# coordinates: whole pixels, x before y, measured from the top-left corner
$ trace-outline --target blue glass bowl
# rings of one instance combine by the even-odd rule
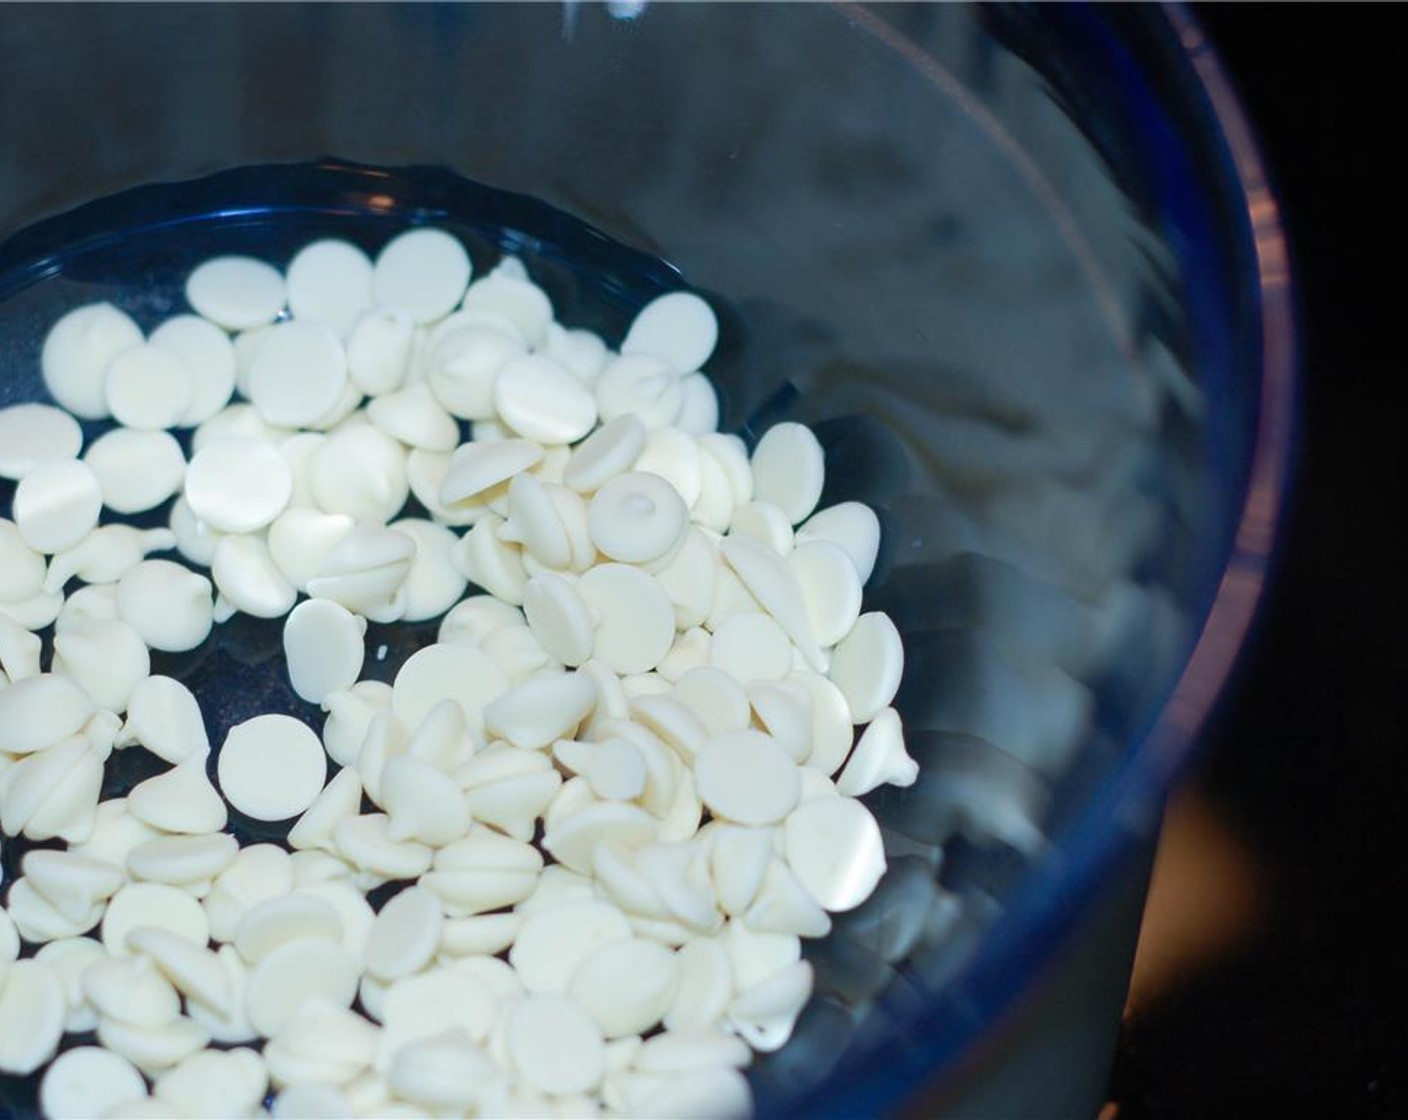
[[[843,1117],[953,1107],[960,1080],[985,1063],[998,1082],[1019,1063],[995,1043],[1090,930],[1090,917],[1147,850],[1163,801],[1232,662],[1258,596],[1281,502],[1293,416],[1294,328],[1284,238],[1250,130],[1194,18],[1181,7],[1064,5],[594,6],[590,5],[0,8],[0,405],[38,397],[37,348],[59,310],[112,297],[148,327],[180,307],[183,273],[211,252],[248,251],[280,264],[313,235],[345,235],[373,250],[409,222],[439,223],[462,234],[481,269],[502,251],[523,256],[564,319],[617,341],[636,306],[681,284],[704,292],[721,311],[721,347],[709,370],[721,389],[724,427],[750,438],[783,417],[813,424],[827,450],[827,503],[857,497],[881,511],[884,541],[866,604],[892,613],[907,638],[908,664],[898,703],[924,774],[913,788],[871,794],[892,861],[877,896],[811,949],[819,985],[791,1044],[751,1073],[761,1113]],[[241,622],[226,627],[196,656],[161,665],[201,694],[215,743],[229,723],[270,707],[314,718],[282,681],[276,627]],[[1002,1099],[1097,1100],[1108,1054],[1093,1053]],[[433,627],[386,629],[383,675],[433,635]],[[0,1113],[33,1109],[33,1083],[0,1082]],[[1105,969],[1121,989],[1132,926]],[[109,778],[114,793],[142,775],[135,764]],[[6,872],[23,846],[6,843]]]

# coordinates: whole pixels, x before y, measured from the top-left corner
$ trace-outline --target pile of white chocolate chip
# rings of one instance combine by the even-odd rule
[[[784,1045],[813,985],[800,945],[867,898],[886,867],[880,831],[859,795],[916,778],[892,704],[904,664],[900,636],[888,617],[861,609],[880,539],[875,512],[853,501],[821,510],[824,451],[805,425],[778,423],[754,447],[718,430],[718,398],[705,373],[718,325],[703,299],[673,291],[642,308],[616,352],[594,334],[558,325],[549,298],[512,257],[478,280],[462,243],[439,229],[417,228],[391,239],[374,261],[347,241],[315,241],[280,271],[247,256],[213,258],[188,276],[189,307],[148,334],[108,302],[77,307],[51,327],[41,369],[53,401],[0,408],[0,476],[16,480],[10,520],[0,518],[0,821],[8,844],[31,842],[0,911],[0,1072],[42,1075],[39,1104],[48,1117],[231,1117],[272,1116],[726,1116],[748,1112],[750,1054]],[[321,732],[282,712],[233,725],[212,757],[199,699],[180,681],[151,673],[150,651],[192,651],[234,613],[280,619],[291,687],[327,714]],[[440,618],[438,641],[410,655],[389,684],[363,678],[367,624]],[[98,800],[108,759],[137,746],[170,765],[120,798]],[[228,830],[228,806],[257,821],[290,822],[286,843],[240,844]],[[122,523],[172,500],[168,529]],[[117,422],[86,446],[76,418]],[[375,912],[366,894],[392,882],[403,887]],[[53,1060],[65,1033],[97,1035]],[[412,494],[429,516],[401,516]]]

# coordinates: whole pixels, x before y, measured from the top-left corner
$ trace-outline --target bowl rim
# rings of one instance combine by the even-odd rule
[[[1157,32],[1171,36],[1185,98],[1202,99],[1216,131],[1207,142],[1225,148],[1220,160],[1229,182],[1220,206],[1241,219],[1249,261],[1247,294],[1252,298],[1260,345],[1249,465],[1228,556],[1215,578],[1210,603],[1170,691],[1146,730],[1068,830],[1076,857],[1030,877],[1013,892],[1011,911],[944,988],[957,999],[900,1007],[894,1014],[896,1028],[904,1031],[904,1045],[871,1066],[871,1073],[839,1093],[829,1079],[788,1110],[798,1115],[843,1116],[862,1104],[869,1114],[897,1111],[922,1099],[927,1112],[995,1053],[1020,1023],[1022,997],[1035,992],[1056,966],[1096,892],[1132,863],[1131,856],[1158,826],[1166,794],[1194,756],[1199,738],[1247,645],[1276,552],[1294,460],[1302,354],[1290,250],[1279,203],[1261,146],[1234,84],[1198,18],[1184,0],[1167,0],[1148,12]],[[938,65],[907,39],[902,53],[919,52],[919,66]],[[865,24],[876,18],[858,5],[846,5]],[[1119,827],[1094,827],[1098,817]],[[1011,967],[1021,952],[1026,954],[1022,967]],[[1039,959],[1031,957],[1032,945],[1042,946]]]

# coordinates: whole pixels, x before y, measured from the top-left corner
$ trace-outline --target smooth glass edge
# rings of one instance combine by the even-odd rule
[[[1040,986],[1078,925],[1089,893],[1122,867],[1131,840],[1161,812],[1165,793],[1196,753],[1197,737],[1228,682],[1254,622],[1276,546],[1293,463],[1301,359],[1296,296],[1287,239],[1260,145],[1229,77],[1201,25],[1184,0],[1165,0],[1158,8],[1187,65],[1190,96],[1205,98],[1218,132],[1232,184],[1224,203],[1239,210],[1249,232],[1255,302],[1261,327],[1259,397],[1246,486],[1230,552],[1194,643],[1164,705],[1130,756],[1071,829],[1073,858],[1052,874],[1028,880],[1013,898],[1024,907],[1020,932],[1001,919],[982,949],[945,987],[975,989],[962,1000],[984,1032],[974,1045],[945,1054],[954,1034],[923,1029],[931,1014],[921,1012],[896,1025],[905,1030],[908,1054],[867,1080],[869,1092],[860,1097],[824,1083],[825,1098],[813,1091],[792,1106],[794,1115],[851,1116],[863,1099],[868,1115],[884,1114],[923,1102],[931,1106],[1001,1048],[1004,1038],[1020,1024],[1020,997]],[[1009,968],[1017,950],[1043,944],[1042,958],[1033,970]],[[1110,819],[1116,827],[1091,827],[1096,817]],[[915,1068],[915,1058],[926,1058],[924,1070]]]
[[[1260,397],[1247,486],[1230,554],[1204,622],[1185,665],[1155,723],[1122,769],[1109,802],[1093,804],[1086,817],[1108,811],[1131,830],[1161,807],[1162,797],[1195,754],[1198,736],[1228,682],[1253,625],[1275,551],[1292,466],[1301,358],[1297,321],[1297,301],[1286,234],[1258,140],[1230,78],[1197,17],[1183,0],[1167,0],[1159,6],[1222,133],[1250,231],[1261,332]],[[1084,861],[1072,867],[1031,917],[1055,937],[1044,965],[1054,964],[1062,941],[1078,923],[1085,891],[1118,868],[1125,853],[1126,831],[1098,831]],[[965,1054],[947,1074],[951,1078],[971,1063]],[[1000,1029],[983,1050],[999,1043]],[[987,963],[978,959],[972,967],[975,973]]]

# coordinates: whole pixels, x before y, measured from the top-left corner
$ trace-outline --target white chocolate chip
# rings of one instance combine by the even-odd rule
[[[210,322],[195,315],[178,315],[166,320],[153,331],[148,341],[151,348],[170,354],[180,361],[188,386],[190,403],[177,422],[178,426],[187,427],[201,424],[215,415],[228,404],[235,387],[237,372],[236,350],[225,332]]]
[[[127,806],[132,815],[151,826],[170,832],[197,835],[223,830],[227,820],[226,806],[206,774],[207,749],[190,753],[169,770],[139,783],[127,796]]]
[[[104,376],[105,399],[109,412],[118,423],[135,430],[159,430],[174,427],[192,404],[192,388],[184,365],[178,357],[166,351],[144,344],[124,349],[109,363]]]
[[[188,278],[185,290],[187,301],[199,315],[229,330],[243,330],[272,323],[284,307],[286,292],[283,276],[270,265],[248,256],[223,256],[206,261],[195,269]]]
[[[413,344],[414,326],[408,313],[399,307],[384,307],[366,311],[355,322],[346,343],[349,376],[352,383],[365,393],[376,396],[394,391],[402,385],[406,375]]]
[[[688,524],[687,503],[669,482],[655,474],[630,471],[613,476],[596,491],[588,505],[588,527],[593,542],[602,553],[614,560],[637,564],[658,560],[670,554],[678,544]]]
[[[903,674],[904,654],[902,640],[896,627],[887,615],[879,612],[871,612],[861,615],[846,637],[837,645],[831,663],[829,675],[846,700],[854,724],[868,723],[894,700]]]
[[[799,778],[795,763],[772,738],[757,731],[747,730],[716,735],[707,740],[694,761],[700,799],[716,815],[739,824],[764,825],[778,822],[796,806],[799,795]]]
[[[117,584],[117,603],[120,618],[132,627],[151,649],[175,652],[191,650],[205,640],[213,624],[213,603],[211,581],[179,564],[164,560],[143,560],[123,575]]]
[[[514,1008],[508,1021],[508,1045],[514,1068],[527,1084],[541,1091],[558,1094],[589,1091],[599,1082],[605,1071],[603,1038],[597,1025],[577,1004],[560,996],[538,994],[529,996]]]
[[[773,426],[761,438],[751,457],[755,496],[781,508],[792,525],[800,524],[813,512],[820,497],[824,481],[824,454],[814,434],[803,424],[785,422]]]
[[[580,961],[573,972],[567,988],[568,995],[592,1015],[608,1039],[641,1033],[657,1025],[669,1007],[675,992],[678,966],[673,953],[657,943],[636,937],[601,945]]]
[[[286,715],[270,714],[252,718],[231,728],[217,757],[217,775],[223,794],[234,808],[257,820],[274,821],[292,818],[308,809],[326,782],[326,757],[317,735],[302,722]]]
[[[370,930],[365,949],[365,968],[373,976],[385,982],[416,973],[429,962],[438,947],[443,916],[439,900],[433,892],[420,887],[411,887],[399,893],[382,908]]]
[[[129,699],[126,722],[122,732],[122,740],[139,743],[152,753],[173,764],[193,754],[205,754],[210,747],[200,708],[193,694],[180,682],[165,676],[151,676],[139,683]]]
[[[291,428],[314,425],[337,405],[347,384],[346,354],[338,337],[332,329],[317,322],[297,320],[278,323],[262,337],[253,353],[247,379],[246,391],[262,419],[268,424]]]
[[[583,575],[576,588],[596,620],[594,655],[620,674],[645,672],[654,667],[668,652],[674,637],[674,610],[662,586],[646,573],[624,564],[600,564]]]
[[[324,239],[305,245],[291,260],[287,269],[287,297],[289,309],[296,320],[316,322],[330,329],[339,337],[346,337],[361,314],[373,305],[373,266],[371,260],[356,246],[342,240]]]
[[[348,1008],[356,996],[359,962],[338,945],[319,937],[299,937],[284,942],[273,949],[250,970],[245,992],[245,1010],[251,1025],[266,1038],[275,1036],[301,1006],[313,999],[323,999],[337,1007]]]
[[[802,884],[823,907],[834,912],[852,909],[871,894],[886,865],[879,828],[869,811],[857,801],[844,797],[829,797],[809,801],[799,806],[788,817],[783,828],[784,848],[789,865]]]
[[[287,505],[292,493],[292,476],[289,466],[275,447],[262,441],[245,438],[229,438],[213,442],[195,452],[186,473],[184,495],[195,517],[216,530],[231,533],[248,533],[268,525]]]
[[[537,347],[544,341],[554,311],[545,293],[528,279],[526,272],[518,273],[510,264],[511,258],[506,258],[489,275],[474,283],[465,294],[463,305],[466,313],[490,317],[509,326],[528,346]]]
[[[457,239],[441,230],[425,228],[408,231],[393,238],[376,257],[372,279],[374,300],[380,305],[403,308],[417,324],[432,323],[449,313],[461,299],[469,283],[472,267],[468,255]]]
[[[37,403],[22,403],[0,408],[0,478],[19,480],[41,463],[54,459],[77,459],[83,443],[82,430],[72,415],[50,405]]]
[[[55,633],[53,671],[68,677],[86,691],[97,706],[115,712],[124,711],[135,688],[150,673],[150,658],[147,646],[134,628],[121,620],[101,620],[66,627]]]
[[[497,414],[507,426],[522,437],[544,444],[568,444],[577,442],[591,431],[597,420],[597,405],[591,391],[567,370],[549,358],[538,354],[528,354],[511,360],[500,369],[494,381],[493,398]]]
[[[118,428],[99,436],[89,447],[83,458],[98,480],[104,506],[119,514],[134,514],[152,509],[182,490],[187,464],[179,444],[169,432]]]
[[[91,467],[77,459],[50,459],[35,466],[17,483],[12,504],[14,522],[25,543],[37,552],[56,553],[75,546],[96,526],[102,503],[101,487]]]
[[[717,340],[718,324],[712,310],[704,300],[690,292],[679,291],[665,294],[654,299],[637,313],[620,347],[622,354],[647,353],[667,360],[677,369],[684,371],[698,370],[709,360]]]
[[[198,946],[204,946],[209,938],[209,925],[200,904],[187,893],[173,886],[157,883],[134,883],[123,887],[112,898],[103,917],[101,938],[108,951],[116,956],[125,955],[133,951],[127,940],[129,932],[138,928],[151,927],[168,931]]]
[[[63,1032],[66,1004],[63,988],[53,969],[37,960],[19,960],[10,966],[0,988],[0,1072],[24,1076],[30,1074],[53,1055]]]
[[[108,415],[104,386],[104,376],[110,362],[123,350],[143,343],[142,331],[131,318],[109,303],[94,303],[74,309],[58,320],[46,335],[41,356],[41,369],[46,388],[58,404],[82,420],[102,419]]]
[[[283,644],[290,679],[295,692],[310,703],[321,703],[330,693],[349,689],[360,674],[364,657],[363,637],[367,624],[338,604],[327,600],[310,599],[298,605],[287,617],[283,632]]]
[[[902,787],[912,785],[918,777],[918,765],[906,752],[900,718],[894,708],[886,708],[873,719],[861,735],[851,756],[837,779],[837,791],[843,795],[858,797],[884,784]]]

